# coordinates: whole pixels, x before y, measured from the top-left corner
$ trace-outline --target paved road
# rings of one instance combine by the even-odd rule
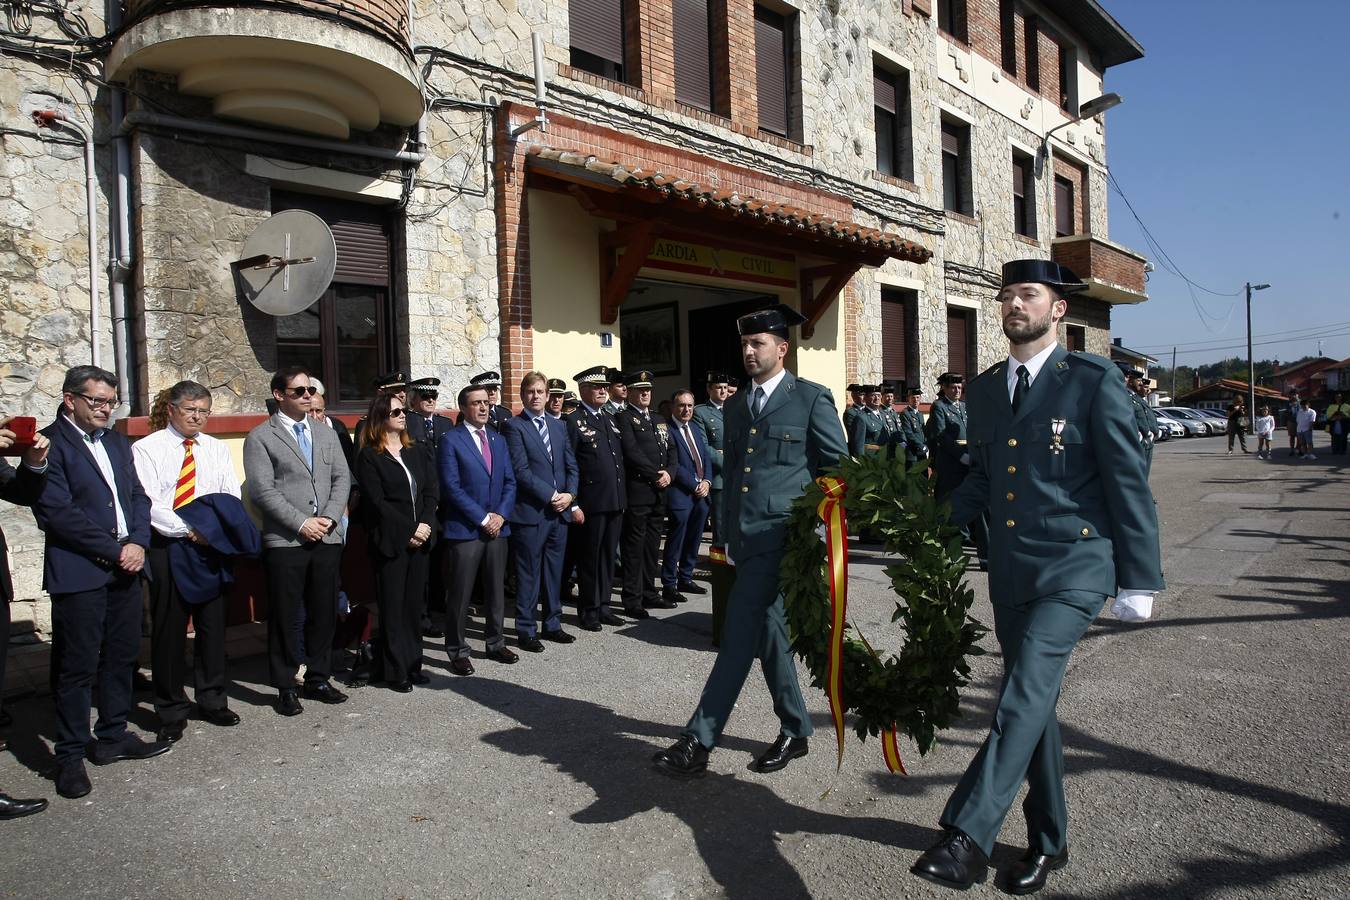
[[[926,759],[903,747],[911,778],[887,775],[877,745],[850,742],[843,772],[835,775],[830,736],[821,730],[809,757],[775,776],[754,775],[744,767],[776,730],[768,697],[754,675],[705,780],[685,785],[652,773],[647,757],[678,734],[710,665],[708,604],[696,601],[640,624],[579,639],[508,668],[480,659],[474,678],[451,678],[433,652],[434,684],[405,696],[369,687],[338,708],[309,704],[304,715],[286,720],[271,712],[262,659],[238,660],[232,704],[245,719],[235,730],[199,725],[167,757],[91,770],[95,791],[82,801],[61,801],[39,775],[53,731],[48,701],[38,698],[11,704],[19,723],[0,762],[0,788],[20,796],[51,795],[49,812],[0,826],[0,895],[21,897],[428,898],[949,897],[908,874],[908,865],[931,842],[936,815],[987,726],[998,654],[978,658],[965,721]],[[1130,626],[1103,617],[1079,644],[1060,704],[1067,753],[1073,863],[1053,878],[1045,897],[1350,897],[1350,687],[1343,650],[1350,616],[1350,483],[1343,457],[1311,462],[1225,457],[1216,438],[1161,445],[1154,468],[1170,586],[1152,623]],[[855,617],[875,642],[895,641],[881,560],[857,558],[852,572]],[[1024,836],[1016,810],[1004,830],[995,863],[1015,859]],[[991,621],[984,576],[972,572],[979,619]],[[828,727],[824,697],[806,688],[818,727]],[[154,715],[142,707],[134,722],[152,729]],[[999,895],[987,884],[968,896]]]

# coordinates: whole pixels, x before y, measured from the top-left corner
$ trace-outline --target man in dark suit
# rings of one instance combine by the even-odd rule
[[[53,639],[51,676],[57,711],[56,788],[64,798],[82,797],[92,789],[83,762],[90,740],[89,717],[96,683],[99,712],[92,758],[97,765],[158,755],[171,749],[167,742],[147,743],[126,728],[132,701],[132,677],[141,646],[141,575],[151,538],[150,503],[137,477],[128,440],[108,428],[117,399],[115,375],[93,366],[79,366],[67,371],[58,418],[42,432],[51,440],[46,487],[33,507],[37,524],[45,531],[44,587],[52,596]]]
[[[541,372],[528,372],[521,381],[522,412],[503,426],[517,487],[515,508],[509,518],[511,526],[510,544],[516,575],[516,629],[520,647],[530,652],[542,652],[544,648],[536,632],[536,617],[542,602],[543,609],[543,639],[559,643],[570,643],[576,639],[561,628],[562,569],[567,539],[567,522],[571,520],[577,491],[578,473],[576,459],[568,440],[566,424],[545,413],[548,394],[547,381]]]
[[[968,449],[968,437],[969,417],[967,405],[962,401],[964,390],[964,376],[959,373],[945,372],[939,378],[940,395],[931,406],[926,428],[927,444],[933,469],[934,496],[940,502],[944,501],[959,487],[969,472],[971,459]],[[988,525],[986,517],[982,514],[963,526],[963,534],[975,548],[981,570],[988,569]]]
[[[568,426],[568,437],[578,465],[578,496],[574,519],[579,530],[572,538],[578,542],[576,554],[579,616],[582,628],[589,631],[600,631],[603,624],[622,625],[625,621],[609,611],[615,557],[626,499],[622,445],[618,427],[603,409],[608,399],[608,370],[603,366],[596,366],[575,375],[581,404],[564,418]]]
[[[659,572],[661,540],[665,518],[665,492],[671,481],[674,459],[667,423],[660,415],[651,412],[652,372],[638,371],[630,374],[626,381],[629,393],[627,407],[616,416],[624,458],[626,504],[622,527],[622,598],[625,615],[639,619],[649,618],[648,608],[674,608],[674,601],[662,598],[655,586]]]
[[[408,386],[407,419],[406,430],[409,437],[427,452],[428,469],[434,479],[438,479],[438,447],[444,436],[455,425],[450,419],[437,412],[440,380],[434,376],[411,381]],[[447,608],[447,586],[444,579],[445,565],[445,544],[437,541],[432,548],[429,575],[427,581],[426,598],[420,620],[421,633],[426,637],[443,638],[444,630],[435,622],[444,616]],[[445,505],[443,497],[439,508],[443,514]]]
[[[33,444],[22,451],[22,463],[17,470],[0,457],[0,499],[16,505],[32,506],[41,494],[46,484],[47,458],[50,442],[46,436],[39,434]],[[9,604],[15,598],[8,563],[7,545],[3,531],[0,529],[0,687],[4,684],[7,650],[10,633],[10,620]],[[0,821],[18,818],[40,812],[47,807],[47,801],[41,798],[19,799],[0,792]],[[0,452],[8,451],[14,444],[17,434],[7,426],[11,417],[4,417],[0,422]],[[12,721],[9,715],[0,710],[0,727],[8,726]],[[0,750],[5,749],[6,741],[0,738]]]
[[[1073,273],[1049,260],[1019,260],[1004,265],[1000,303],[1010,356],[975,379],[970,386],[969,474],[950,496],[952,521],[960,525],[989,510],[995,522],[990,550],[990,580],[996,636],[1003,654],[1004,675],[990,732],[941,813],[942,838],[913,865],[915,875],[961,890],[983,879],[995,840],[1024,779],[1029,787],[1023,806],[1030,848],[1006,875],[1005,891],[1030,895],[1044,886],[1048,873],[1067,864],[1067,811],[1063,786],[1063,754],[1055,707],[1072,650],[1112,593],[1118,598],[1112,609],[1125,620],[1148,617],[1154,593],[1162,589],[1158,525],[1131,408],[1118,370],[1104,357],[1066,351],[1056,342],[1057,326],[1067,309],[1065,297],[1086,287]]]
[[[268,625],[269,673],[278,694],[276,711],[291,717],[304,711],[294,679],[302,662],[306,667],[303,696],[329,704],[344,703],[348,697],[331,683],[331,649],[336,623],[336,602],[343,545],[339,527],[351,495],[352,478],[335,432],[310,418],[311,401],[316,392],[304,367],[294,366],[275,372],[269,386],[278,411],[249,432],[242,447],[247,495],[261,515],[269,602]]]
[[[467,608],[477,585],[484,614],[487,658],[506,664],[515,663],[519,657],[504,644],[504,584],[507,573],[507,540],[512,532],[508,523],[515,504],[516,482],[505,439],[489,426],[490,405],[487,388],[470,385],[459,391],[459,424],[445,435],[439,449],[440,487],[446,510],[442,534],[446,543],[446,579],[450,593],[446,633],[446,648],[453,674],[468,676],[474,673],[466,631]]]
[[[918,406],[923,393],[922,389],[916,385],[907,391],[908,405],[899,414],[900,433],[897,456],[903,451],[907,466],[912,466],[928,455],[924,435],[924,417]]]
[[[736,569],[718,655],[695,711],[677,742],[654,757],[658,769],[667,774],[696,777],[706,770],[710,750],[717,744],[755,658],[759,658],[780,724],[780,734],[751,766],[756,772],[775,772],[808,752],[807,738],[814,730],[799,688],[778,579],[791,504],[823,469],[834,466],[848,453],[837,408],[827,388],[795,376],[784,368],[790,328],[807,320],[801,313],[780,303],[737,319],[748,389],[726,405],[726,504],[727,554]]]
[[[672,396],[673,419],[670,430],[676,465],[672,472],[672,483],[667,492],[667,523],[663,564],[661,574],[663,600],[670,602],[683,602],[682,592],[705,594],[707,590],[693,582],[692,575],[709,512],[712,472],[711,454],[700,429],[693,426],[694,396],[690,390],[680,390]]]
[[[711,517],[712,545],[718,547],[724,546],[721,522],[721,511],[723,482],[724,428],[724,407],[729,396],[729,378],[720,372],[708,372],[706,382],[708,401],[695,407],[693,415],[693,423],[701,432],[708,449],[708,459],[711,476],[711,484],[709,498]]]

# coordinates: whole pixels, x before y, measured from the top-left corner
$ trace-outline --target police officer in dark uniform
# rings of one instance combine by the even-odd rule
[[[907,391],[908,405],[898,415],[900,426],[900,434],[897,446],[897,455],[903,450],[907,466],[913,466],[921,459],[927,459],[927,450],[924,435],[924,421],[922,412],[918,409],[923,390],[915,385]]]
[[[577,545],[575,554],[579,595],[578,608],[581,627],[588,631],[600,631],[603,624],[622,625],[625,621],[609,611],[616,549],[618,544],[626,498],[622,444],[618,428],[603,408],[608,398],[608,370],[603,366],[596,366],[575,375],[581,404],[564,418],[577,462],[579,476],[578,497],[572,511]]]
[[[850,454],[856,458],[884,453],[887,446],[888,435],[881,407],[882,392],[879,385],[860,385],[868,403],[854,418],[848,435]]]
[[[1144,456],[1146,474],[1151,471],[1155,440],[1159,432],[1158,421],[1155,413],[1143,397],[1147,392],[1147,380],[1143,371],[1137,367],[1122,365],[1121,368],[1126,380],[1127,389],[1140,439],[1140,446]]]
[[[609,400],[605,405],[605,411],[612,416],[616,416],[625,409],[627,404],[628,388],[626,381],[626,374],[619,369],[610,367],[606,371],[606,377],[609,383]]]
[[[724,407],[729,395],[729,379],[725,374],[718,372],[708,372],[706,379],[709,400],[695,407],[693,421],[702,431],[705,442],[708,447],[712,473],[710,496],[712,546],[723,547],[721,508],[723,483],[724,433]]]
[[[897,387],[893,381],[883,381],[880,386],[882,394],[882,401],[881,408],[883,420],[886,426],[888,437],[888,456],[895,456],[900,432],[899,414],[894,407],[897,391]]]
[[[490,406],[489,411],[488,427],[500,433],[502,424],[513,416],[510,409],[500,403],[501,395],[501,375],[495,371],[487,371],[474,376],[470,381],[470,386],[486,389]]]
[[[439,479],[437,449],[445,434],[455,426],[448,417],[436,413],[440,379],[433,377],[427,377],[407,383],[408,397],[406,404],[406,431],[410,439],[428,452],[430,464],[427,469],[433,478]],[[434,620],[443,617],[447,608],[444,555],[448,542],[438,541],[433,545],[421,622],[424,637],[444,638],[444,631]],[[444,512],[445,498],[441,497],[439,509]]]
[[[650,410],[652,391],[652,373],[648,371],[630,372],[625,382],[629,392],[627,407],[616,416],[623,450],[627,502],[623,517],[622,536],[623,573],[622,578],[622,595],[625,614],[638,619],[649,618],[646,608],[674,608],[675,602],[662,597],[656,586],[660,564],[660,548],[665,519],[665,492],[671,481],[676,459],[666,419]]]
[[[866,405],[866,398],[865,385],[857,383],[850,383],[847,387],[850,402],[845,408],[842,413],[843,430],[846,438],[852,434],[852,426],[855,419],[864,409]]]
[[[960,373],[946,372],[939,377],[940,395],[931,407],[926,429],[928,448],[934,471],[934,494],[938,502],[944,502],[964,480],[969,472],[970,462],[967,433],[968,423],[966,406],[961,400],[964,387],[964,378]],[[987,569],[988,549],[987,517],[981,515],[969,523],[964,532],[975,547],[981,570]]]
[[[563,412],[563,406],[567,394],[566,383],[561,379],[551,378],[546,381],[548,396],[545,407],[545,413],[555,419],[561,419]]]

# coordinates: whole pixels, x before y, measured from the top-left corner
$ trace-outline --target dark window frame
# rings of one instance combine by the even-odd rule
[[[760,130],[788,139],[795,139],[799,134],[799,117],[794,108],[795,84],[797,79],[796,52],[797,13],[783,13],[775,8],[756,3],[754,7],[756,44],[755,48],[757,104],[757,123]],[[762,57],[760,45],[761,38],[768,40],[774,30],[781,36],[783,74],[782,93],[782,131],[775,127],[779,123],[771,118],[766,126],[765,90],[765,78],[773,73],[764,73],[760,65]],[[776,107],[768,112],[775,113],[779,111]],[[772,47],[765,47],[766,53],[771,51]]]
[[[1037,240],[1036,199],[1036,184],[1033,158],[1027,154],[1014,149],[1011,161],[1012,173],[1013,229],[1016,234]]]
[[[1073,77],[1076,72],[1076,49],[1070,45],[1063,43],[1058,43],[1058,55],[1059,105],[1062,110],[1071,115],[1077,115],[1077,97],[1076,78]]]
[[[962,215],[974,217],[971,162],[971,126],[966,123],[953,121],[943,118],[941,122],[941,144],[944,210]]]
[[[1071,236],[1078,233],[1076,223],[1077,217],[1074,213],[1075,197],[1075,183],[1070,179],[1058,174],[1053,178],[1055,205],[1055,237],[1062,237]]]
[[[1039,18],[1033,15],[1026,15],[1024,22],[1025,82],[1030,91],[1039,92],[1040,88]]]
[[[1016,17],[1015,12],[1016,0],[999,0],[999,27],[1001,66],[1003,70],[1014,77],[1017,76],[1016,28]]]
[[[627,0],[569,0],[569,36],[570,66],[616,82],[627,83],[628,69],[626,63],[628,50],[627,19],[629,11]],[[617,12],[617,48],[611,45],[607,56],[604,47],[614,35],[583,35],[574,43],[573,38],[577,36],[572,26],[575,21],[584,18],[597,18]],[[586,17],[575,15],[572,10],[587,6]]]
[[[918,372],[917,291],[884,285],[881,288],[881,304],[882,376],[883,380],[902,383],[906,386],[917,384]],[[894,323],[899,318],[899,341],[898,346],[892,339],[896,337]],[[892,311],[892,315],[888,316],[888,309]]]
[[[676,101],[711,113],[716,113],[717,83],[718,74],[713,49],[715,44],[713,15],[715,4],[712,0],[672,0],[672,32],[673,50],[672,69],[674,78]],[[684,27],[692,21],[689,11],[681,11],[680,5],[702,4],[704,14],[703,32],[685,31]],[[698,83],[697,50],[706,45],[706,61],[707,84]],[[706,86],[706,101],[702,92]]]
[[[912,126],[909,80],[909,72],[901,67],[890,67],[880,64],[874,57],[873,66],[874,109],[874,145],[877,171],[889,176],[912,182],[914,178]],[[888,106],[886,94],[890,94]]]
[[[1086,326],[1082,324],[1065,322],[1065,348],[1071,352],[1076,351],[1081,352],[1086,350]]]
[[[936,0],[937,12],[937,21],[939,30],[964,44],[969,44],[968,27],[967,0]]]
[[[973,310],[965,307],[948,304],[946,308],[947,328],[947,370],[964,376],[969,380],[974,374],[971,370],[977,367],[978,363],[976,347],[976,318]],[[954,347],[952,339],[953,319],[959,319],[963,321],[961,328],[964,338],[959,357],[953,354]]]

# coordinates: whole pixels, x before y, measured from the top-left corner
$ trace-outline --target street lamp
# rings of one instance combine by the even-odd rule
[[[1118,93],[1109,92],[1080,104],[1077,114],[1051,129],[1044,135],[1037,158],[1038,176],[1044,176],[1049,155],[1049,139],[1056,131],[1097,115],[1117,106],[1124,102]],[[1051,210],[1053,198],[1052,178],[1046,178],[1047,210]],[[1054,220],[1052,210],[1052,234]]]
[[[1247,413],[1249,421],[1253,421],[1256,412],[1254,386],[1254,367],[1252,346],[1251,306],[1251,297],[1253,292],[1267,289],[1272,286],[1266,283],[1254,284],[1249,282],[1245,284],[1246,307],[1248,390],[1248,402]]]

